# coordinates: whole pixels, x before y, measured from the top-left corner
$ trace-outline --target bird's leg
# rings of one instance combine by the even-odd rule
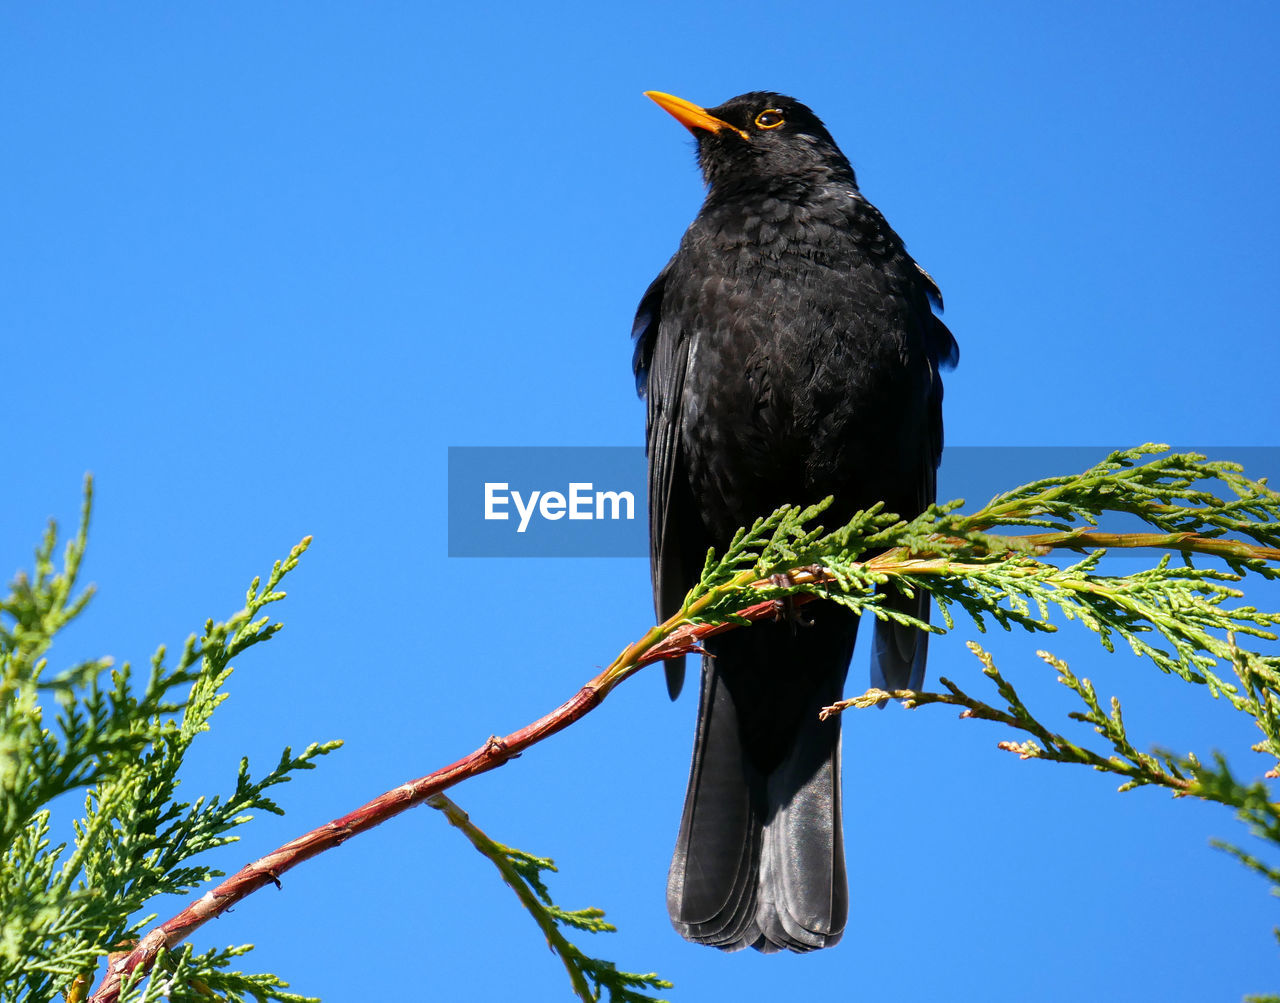
[[[781,620],[785,617],[795,627],[813,627],[815,620],[810,616],[806,616],[794,602],[793,596],[789,595],[778,601],[778,614],[776,619]],[[792,588],[797,584],[787,572],[770,576],[770,581],[776,588]]]

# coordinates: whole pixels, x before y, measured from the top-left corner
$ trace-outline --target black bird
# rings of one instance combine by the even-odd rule
[[[722,552],[736,529],[786,503],[804,504],[835,495],[823,521],[834,526],[877,501],[906,518],[933,502],[942,441],[940,366],[956,363],[957,343],[931,308],[942,308],[937,286],[859,189],[851,166],[815,113],[790,96],[752,91],[708,110],[665,93],[647,94],[693,133],[708,193],[674,256],[643,295],[636,317],[634,367],[639,391],[647,400],[647,440],[652,576],[659,619],[672,615],[699,575],[708,546]],[[666,892],[672,923],[685,938],[722,948],[807,951],[836,944],[846,924],[848,900],[841,817],[839,719],[819,722],[818,710],[841,697],[858,625],[855,615],[831,602],[805,607],[813,622],[763,623],[710,640],[702,664],[700,707],[688,791]],[[919,687],[923,678],[927,634],[877,621],[872,681],[888,688]],[[884,599],[924,618],[928,597],[907,599],[892,591]],[[683,659],[667,663],[668,687],[673,699],[683,685]]]

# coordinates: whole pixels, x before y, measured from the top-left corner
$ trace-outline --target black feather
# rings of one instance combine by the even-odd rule
[[[723,551],[736,529],[786,503],[804,504],[835,495],[824,520],[834,526],[877,501],[906,518],[933,502],[942,441],[940,369],[958,358],[955,340],[931,308],[942,301],[933,279],[908,256],[903,242],[859,191],[852,168],[815,114],[792,97],[755,91],[708,111],[731,128],[692,127],[709,192],[678,250],[642,298],[635,323],[634,374],[646,400],[652,571],[657,615],[667,619],[698,578],[708,546]],[[806,951],[835,944],[843,932],[849,907],[842,830],[838,718],[821,723],[817,711],[840,698],[857,631],[857,619],[841,606],[811,605],[813,622],[770,622],[712,638],[702,665],[699,720],[686,802],[668,885],[668,910],[682,936],[722,948]],[[928,636],[911,627],[877,622],[873,672],[891,686],[920,685]],[[893,593],[885,601],[924,620],[928,601]],[[765,109],[781,114],[782,125],[762,129],[756,118]],[[668,664],[668,687],[678,693],[684,666]]]

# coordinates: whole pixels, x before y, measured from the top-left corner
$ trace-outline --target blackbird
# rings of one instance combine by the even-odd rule
[[[645,292],[636,314],[634,367],[639,393],[645,397],[652,577],[658,618],[668,618],[698,578],[709,546],[722,553],[737,529],[787,503],[807,504],[834,495],[823,521],[835,526],[878,501],[903,517],[913,517],[933,501],[942,441],[940,366],[955,364],[959,349],[934,309],[942,306],[936,285],[857,186],[854,171],[820,120],[802,102],[774,92],[751,92],[709,109],[658,91],[646,94],[693,132],[708,194],[672,258]],[[805,951],[835,945],[847,924],[848,894],[842,834],[839,717],[820,722],[819,709],[841,698],[859,621],[846,608],[824,601],[784,619],[726,633],[707,642],[690,779],[666,894],[674,928],[687,939],[727,950]],[[885,688],[918,687],[923,679],[927,633],[877,620],[872,659],[872,682]],[[928,596],[905,597],[890,589],[882,599],[925,620]],[[673,699],[683,685],[683,659],[665,666]]]

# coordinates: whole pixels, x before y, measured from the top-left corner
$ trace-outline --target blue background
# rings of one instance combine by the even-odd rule
[[[943,288],[962,363],[947,379],[948,442],[971,445],[1080,445],[1150,441],[1276,446],[1277,86],[1275,4],[777,4],[611,5],[6,5],[0,16],[0,298],[6,474],[0,497],[0,556],[6,574],[24,565],[48,515],[73,524],[83,472],[96,473],[99,496],[86,574],[102,592],[54,653],[57,666],[105,653],[138,661],[239,605],[246,582],[308,532],[317,541],[290,582],[282,635],[244,657],[217,725],[192,760],[187,794],[229,789],[241,754],[264,772],[285,745],[341,736],[347,747],[280,793],[290,815],[256,822],[220,861],[228,871],[383,791],[531,721],[572,693],[652,620],[645,561],[447,559],[445,459],[449,445],[639,445],[644,421],[629,369],[631,313],[701,201],[690,137],[640,92],[655,87],[710,105],[747,89],[779,88],[814,106],[855,164],[861,184]],[[564,905],[602,904],[622,931],[584,945],[624,966],[673,978],[672,999],[1228,1000],[1280,985],[1267,886],[1206,843],[1211,835],[1248,839],[1224,810],[1146,790],[1118,796],[1110,779],[998,753],[1002,730],[936,709],[863,713],[846,720],[846,812],[853,910],[844,944],[813,957],[726,956],[680,941],[665,919],[664,879],[685,785],[695,700],[669,705],[657,671],[637,677],[579,726],[454,794],[495,838],[558,859],[554,891]],[[327,999],[567,999],[565,976],[496,874],[434,813],[423,808],[296,870],[198,933],[197,944],[257,942],[248,962]],[[1045,645],[1124,700],[1137,744],[1230,752],[1241,773],[1261,773],[1248,722],[1123,652],[1111,657],[1070,625],[1054,638],[989,637],[1005,670],[1047,714],[1069,707],[1031,650]],[[930,673],[981,688],[964,626],[933,644]],[[865,681],[865,645],[850,678]]]

